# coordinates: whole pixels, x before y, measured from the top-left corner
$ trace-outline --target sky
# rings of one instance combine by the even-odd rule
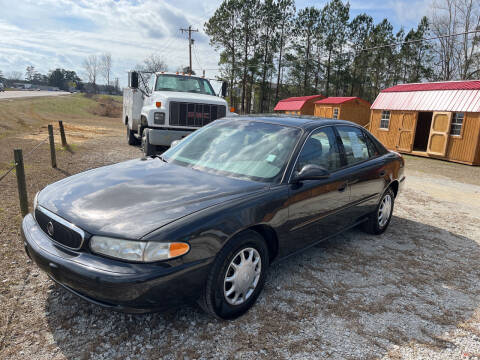
[[[205,68],[207,77],[214,77],[217,73],[218,63],[219,55],[209,44],[209,39],[203,32],[203,25],[220,4],[222,0],[66,0],[0,0],[0,70],[5,74],[12,71],[19,71],[24,73],[27,66],[32,65],[42,74],[58,67],[76,71],[80,77],[86,79],[86,75],[82,68],[82,61],[91,54],[100,55],[105,52],[111,53],[113,61],[113,78],[118,77],[122,86],[126,84],[128,71],[150,54],[155,53],[163,57],[171,72],[182,66],[188,66],[188,42],[185,35],[180,32],[179,28],[186,28],[190,25],[200,31],[192,36],[195,40],[193,59],[193,69],[198,72]],[[351,0],[351,18],[364,12],[370,15],[378,22],[386,18],[392,23],[395,29],[416,27],[421,17],[428,14],[430,0]],[[297,9],[309,6],[322,7],[327,1],[296,0]]]

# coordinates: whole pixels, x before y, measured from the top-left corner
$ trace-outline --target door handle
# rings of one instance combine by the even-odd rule
[[[346,182],[342,184],[338,189],[339,193],[340,192],[346,191],[345,190],[347,186],[347,183]]]

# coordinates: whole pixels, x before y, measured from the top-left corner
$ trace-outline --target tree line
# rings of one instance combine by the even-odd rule
[[[349,3],[341,0],[330,0],[323,8],[311,7],[297,9],[294,0],[224,0],[203,28],[210,39],[210,44],[220,52],[220,76],[228,81],[230,104],[243,113],[271,111],[278,100],[286,97],[316,94],[320,93],[326,96],[358,96],[370,101],[374,100],[380,90],[400,83],[480,78],[480,33],[452,36],[458,33],[465,33],[480,29],[480,2],[473,0],[434,0],[430,9],[430,15],[422,18],[416,27],[408,30],[402,28],[396,33],[388,18],[376,23],[370,15],[363,13],[351,19]],[[427,41],[422,39],[439,36],[438,40]]]

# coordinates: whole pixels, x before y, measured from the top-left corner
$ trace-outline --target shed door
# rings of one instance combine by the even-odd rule
[[[433,115],[427,149],[427,153],[432,155],[441,156],[445,156],[446,154],[449,137],[450,127],[451,123],[452,113],[448,112],[434,112]]]
[[[398,151],[411,152],[413,147],[414,131],[416,126],[417,116],[418,113],[414,112],[406,112],[401,115],[400,118],[399,134],[398,136],[397,147],[396,145]]]

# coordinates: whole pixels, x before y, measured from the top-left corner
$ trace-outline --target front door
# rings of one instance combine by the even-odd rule
[[[309,180],[290,185],[289,198],[289,218],[288,227],[290,241],[284,246],[287,253],[298,250],[333,234],[343,228],[347,219],[341,216],[342,210],[348,205],[349,197],[348,179],[345,171],[337,171],[343,164],[333,127],[323,127],[312,132],[307,139],[299,155],[294,170],[298,171],[304,166],[310,164],[322,166],[332,173],[327,179],[317,180]]]
[[[397,145],[396,147],[398,151],[407,152],[411,152],[413,147],[414,135],[416,126],[417,118],[417,112],[406,112],[401,115],[400,119],[399,132],[397,141]]]
[[[434,112],[433,115],[429,139],[427,149],[427,153],[432,155],[444,157],[446,154],[449,137],[450,128],[451,124],[452,112]]]

